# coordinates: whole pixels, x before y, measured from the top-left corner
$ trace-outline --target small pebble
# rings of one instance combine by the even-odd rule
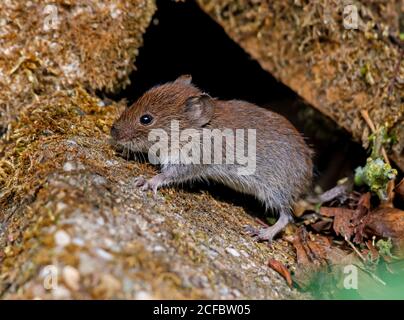
[[[63,279],[65,283],[70,289],[75,291],[79,290],[80,286],[80,275],[77,269],[71,266],[66,266],[63,268],[62,275]]]
[[[79,238],[74,238],[72,241],[72,243],[76,245],[81,247],[84,246],[85,243],[83,239]]]
[[[108,160],[105,162],[107,166],[114,166],[118,164],[119,162],[115,160]]]
[[[67,172],[73,171],[74,170],[76,166],[75,167],[74,163],[70,162],[66,162],[63,166],[63,170]]]
[[[235,289],[232,291],[232,292],[235,297],[240,297],[241,296],[241,292],[239,290]]]
[[[144,291],[140,291],[135,294],[135,299],[138,300],[151,300],[153,299],[151,295],[151,294],[147,293],[149,292]]]
[[[115,246],[114,240],[113,242],[112,240],[108,238],[104,238],[103,241],[104,239],[104,243],[106,247],[111,248]]]
[[[71,297],[70,291],[65,287],[63,286],[58,286],[58,287],[52,290],[52,294],[53,298],[60,300],[63,299],[70,299]]]
[[[153,247],[153,251],[156,252],[163,252],[167,250],[162,246],[158,245],[157,245]]]
[[[107,182],[107,180],[103,177],[99,175],[94,175],[93,180],[94,184],[97,185],[105,185]]]
[[[113,259],[113,256],[111,254],[104,250],[100,248],[96,248],[95,251],[96,254],[101,258],[105,260],[108,260],[109,261]]]
[[[121,282],[118,280],[113,276],[109,274],[103,274],[101,277],[100,285],[101,289],[105,290],[108,296],[110,296],[117,292],[121,291]]]
[[[249,256],[249,254],[243,250],[241,250],[241,254],[245,257],[248,258]]]
[[[56,206],[56,210],[58,213],[62,211],[66,208],[67,208],[67,205],[63,202],[58,202]]]
[[[235,257],[239,257],[240,255],[240,253],[236,250],[233,248],[228,247],[227,249],[226,247],[226,252],[227,252],[233,256]]]
[[[103,226],[105,223],[103,218],[102,217],[98,217],[96,220],[96,222],[99,226]]]
[[[77,142],[73,140],[67,140],[66,143],[67,144],[71,146],[78,146]]]
[[[70,244],[71,242],[71,238],[70,236],[66,231],[62,230],[58,230],[54,235],[54,239],[57,246],[62,247],[64,247]]]
[[[227,296],[229,293],[230,292],[228,288],[227,287],[223,287],[219,289],[219,292],[221,296]]]
[[[79,270],[82,275],[87,275],[93,273],[96,269],[97,265],[97,261],[95,259],[88,255],[84,253],[81,253],[79,259]]]

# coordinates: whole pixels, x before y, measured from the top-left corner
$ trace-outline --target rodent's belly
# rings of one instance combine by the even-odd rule
[[[257,191],[262,183],[258,178],[257,180],[256,172],[248,175],[240,175],[239,172],[240,166],[234,165],[231,166],[227,165],[210,165],[207,171],[207,178],[225,185],[236,191],[256,196],[259,192]]]

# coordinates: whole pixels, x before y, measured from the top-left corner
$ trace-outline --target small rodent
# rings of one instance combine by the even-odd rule
[[[204,129],[256,129],[256,160],[255,172],[250,175],[240,175],[236,169],[241,166],[234,164],[190,164],[174,164],[163,158],[161,165],[161,173],[148,180],[142,177],[137,178],[136,185],[144,190],[156,190],[161,186],[199,180],[211,180],[216,181],[240,192],[252,195],[264,203],[267,209],[279,211],[279,218],[273,226],[257,230],[250,228],[249,232],[261,240],[271,241],[292,219],[292,206],[311,184],[312,176],[312,152],[301,135],[290,122],[280,115],[247,102],[235,100],[225,101],[212,98],[191,83],[191,76],[183,75],[174,81],[153,87],[142,95],[132,106],[126,109],[112,127],[111,134],[114,142],[135,152],[147,152],[155,142],[149,140],[148,136],[152,129],[163,129],[169,133],[173,119],[178,121],[180,129],[191,128],[200,131]]]

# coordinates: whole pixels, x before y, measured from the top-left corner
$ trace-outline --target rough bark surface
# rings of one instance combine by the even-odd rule
[[[232,39],[242,47],[268,71],[296,92],[324,114],[329,116],[353,135],[355,139],[367,145],[369,130],[361,115],[360,110],[368,110],[371,119],[377,125],[387,124],[398,140],[389,152],[392,157],[404,171],[404,106],[403,102],[404,82],[404,61],[400,52],[399,27],[400,16],[404,11],[404,2],[399,0],[371,1],[344,1],[340,0],[310,1],[280,0],[272,1],[224,0],[197,0],[201,8],[209,14],[222,26]],[[358,19],[357,29],[346,29],[343,22],[350,22],[349,5],[357,7]]]

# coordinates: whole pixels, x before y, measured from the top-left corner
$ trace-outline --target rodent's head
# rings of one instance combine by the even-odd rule
[[[163,129],[170,135],[171,121],[178,120],[181,128],[201,128],[209,122],[212,116],[213,110],[213,99],[193,85],[191,82],[191,76],[187,75],[183,75],[172,82],[153,87],[142,95],[133,105],[125,110],[120,117],[116,120],[111,129],[111,135],[115,142],[128,148],[136,152],[147,152],[153,143],[148,141],[148,136],[152,129]]]

